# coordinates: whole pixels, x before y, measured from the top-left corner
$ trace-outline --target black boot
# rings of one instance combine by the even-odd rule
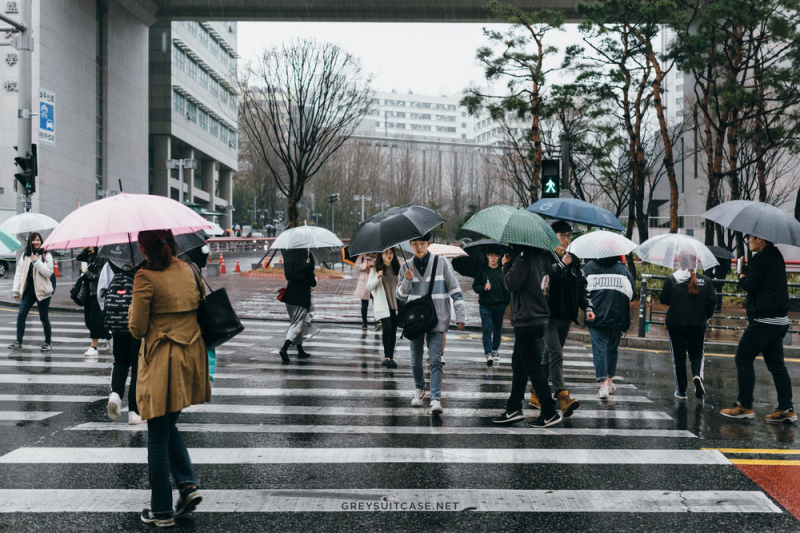
[[[291,345],[291,341],[287,340],[286,340],[283,346],[279,351],[280,356],[283,362],[285,363],[289,363],[290,361],[287,350]]]
[[[302,345],[297,345],[298,353],[298,358],[301,359],[306,359],[310,357],[310,353],[309,355],[303,348]]]

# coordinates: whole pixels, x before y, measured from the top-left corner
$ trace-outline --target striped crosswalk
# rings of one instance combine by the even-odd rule
[[[450,517],[438,524],[445,530],[531,530],[526,515],[539,513],[543,530],[590,530],[599,517],[614,514],[616,523],[605,531],[704,530],[712,524],[702,516],[734,516],[742,530],[778,528],[797,523],[772,498],[744,480],[723,449],[702,448],[701,435],[676,423],[676,412],[641,388],[641,377],[629,373],[609,400],[598,400],[590,351],[585,346],[569,343],[565,356],[565,374],[571,395],[583,404],[564,424],[543,430],[530,429],[526,423],[499,427],[490,420],[503,410],[510,388],[510,341],[502,345],[500,366],[486,367],[477,333],[450,332],[447,339],[442,416],[431,416],[428,409],[409,406],[414,386],[405,341],[398,342],[398,370],[382,369],[381,334],[339,324],[324,325],[304,344],[312,359],[282,364],[277,354],[287,323],[249,320],[246,332],[219,349],[212,402],[185,409],[178,423],[203,489],[204,501],[186,523],[217,531],[254,530],[426,530],[429,523],[409,517],[437,513]],[[105,410],[111,364],[110,354],[84,358],[85,334],[81,316],[54,316],[54,353],[0,351],[0,523],[7,521],[13,531],[35,530],[37,516],[54,515],[64,531],[128,529],[139,527],[136,513],[148,505],[146,426],[108,421]],[[0,340],[13,330],[13,314],[0,314]],[[36,347],[36,324],[31,322],[31,348]]]

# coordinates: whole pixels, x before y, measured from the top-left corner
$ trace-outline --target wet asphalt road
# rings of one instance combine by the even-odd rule
[[[206,497],[196,513],[178,520],[177,530],[194,531],[517,531],[800,531],[798,496],[785,481],[796,477],[796,426],[768,424],[759,419],[775,407],[775,391],[762,361],[757,361],[756,420],[723,419],[717,411],[736,400],[736,377],[732,356],[708,356],[705,367],[707,399],[675,400],[670,354],[628,350],[620,354],[618,393],[608,401],[597,400],[589,346],[568,344],[565,369],[569,391],[583,403],[574,416],[550,430],[530,430],[525,422],[498,429],[490,420],[503,409],[510,379],[510,338],[502,345],[500,367],[486,368],[478,334],[451,331],[447,339],[442,417],[409,406],[413,388],[406,340],[399,340],[397,371],[382,369],[380,334],[349,325],[324,323],[305,344],[313,358],[282,365],[277,354],[287,323],[275,321],[249,321],[244,334],[220,349],[212,403],[186,410],[181,417],[182,431]],[[110,422],[105,413],[111,358],[108,352],[88,359],[81,314],[52,315],[55,349],[47,358],[38,350],[43,338],[37,316],[30,316],[24,352],[0,349],[0,531],[143,531],[137,512],[149,504],[144,427]],[[0,310],[0,347],[13,341],[15,310]],[[798,360],[788,363],[797,390]]]

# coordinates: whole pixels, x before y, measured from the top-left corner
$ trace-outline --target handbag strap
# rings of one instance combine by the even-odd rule
[[[194,263],[188,262],[193,272],[199,293],[200,293],[200,300],[202,304],[205,298],[204,292],[200,284],[200,278],[203,277],[199,275],[197,267]]]
[[[435,256],[434,261],[432,266],[433,270],[432,269],[431,277],[428,288],[428,293],[427,291],[428,296],[432,295],[436,274],[437,265],[439,256],[434,254],[431,254]]]

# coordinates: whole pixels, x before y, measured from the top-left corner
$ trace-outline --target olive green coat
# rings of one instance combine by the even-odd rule
[[[163,271],[140,269],[134,279],[132,303],[129,310],[129,330],[134,337],[143,340],[139,354],[136,398],[141,418],[147,420],[182,410],[191,405],[210,401],[211,395],[207,352],[197,320],[197,312],[200,296],[193,272],[189,264],[174,257],[170,266]]]

